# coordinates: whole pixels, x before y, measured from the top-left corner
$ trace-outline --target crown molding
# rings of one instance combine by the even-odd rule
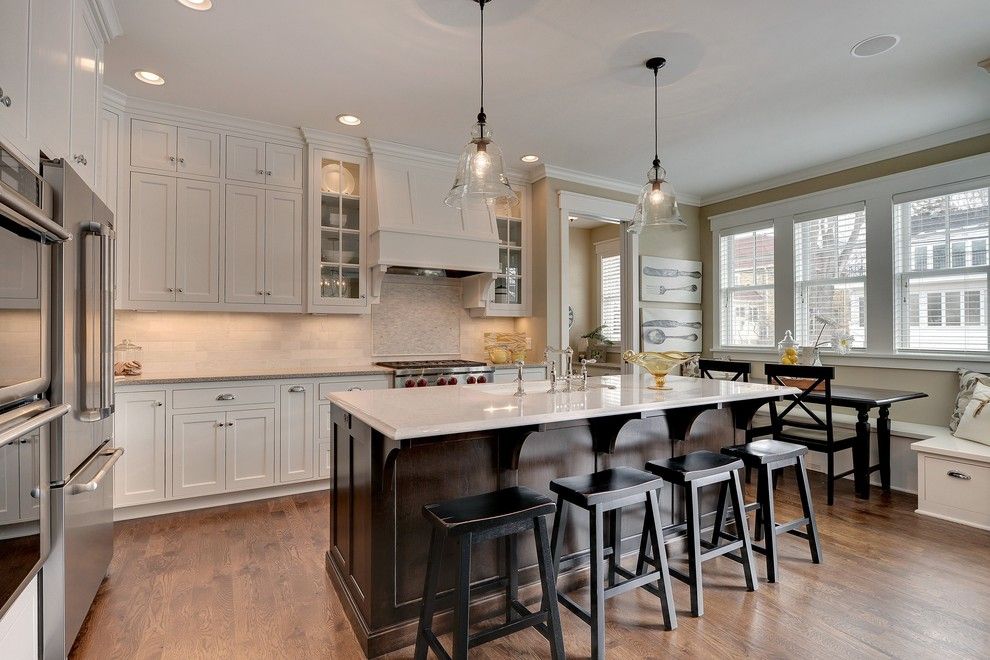
[[[629,182],[547,164],[536,166],[531,173],[530,179],[531,183],[543,178],[551,178],[637,196],[641,193],[643,184]],[[700,206],[701,201],[698,196],[683,192],[677,192],[676,197],[679,204],[694,206]]]
[[[364,138],[332,132],[321,129],[302,127],[300,131],[306,143],[311,146],[329,149],[359,156],[368,156],[370,152],[368,141]]]
[[[124,34],[117,11],[113,0],[87,0],[87,3],[96,21],[102,39],[104,44],[108,43],[113,39]]]
[[[458,160],[458,156],[435,150],[407,145],[400,143],[368,138],[367,142],[373,157],[384,157],[416,162],[427,165],[450,167],[456,167]]]
[[[932,148],[990,133],[990,119],[980,122],[924,136],[903,142],[783,175],[700,199],[702,205],[709,205],[827,175]]]
[[[103,88],[103,104],[105,108],[121,113],[125,112],[127,100],[126,95],[114,88],[104,85]]]

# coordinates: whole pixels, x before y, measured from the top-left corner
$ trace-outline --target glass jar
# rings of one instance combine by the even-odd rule
[[[114,347],[115,358],[114,367],[114,372],[115,376],[137,376],[142,374],[142,365],[138,358],[139,358],[142,347],[135,344],[128,339],[125,339]]]
[[[791,330],[787,330],[783,339],[778,342],[777,347],[779,360],[781,364],[791,365],[795,365],[799,364],[801,347],[794,339]]]

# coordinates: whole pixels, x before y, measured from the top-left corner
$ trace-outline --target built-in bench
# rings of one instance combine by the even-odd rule
[[[918,513],[980,528],[990,530],[990,446],[952,436],[948,428],[944,427],[926,439],[914,443],[910,446],[917,454],[918,486]]]

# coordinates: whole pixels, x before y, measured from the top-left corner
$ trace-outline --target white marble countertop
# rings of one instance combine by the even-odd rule
[[[663,391],[648,389],[654,379],[644,373],[631,375],[611,375],[588,378],[589,391],[548,394],[548,381],[532,381],[524,383],[525,397],[515,397],[516,384],[353,391],[328,394],[325,398],[388,437],[398,440],[556,422],[701,405],[709,405],[799,393],[799,389],[762,384],[668,376],[667,382],[671,389]]]
[[[224,381],[274,380],[369,375],[383,375],[390,376],[394,373],[393,369],[370,364],[352,365],[331,365],[315,363],[307,368],[293,367],[232,365],[221,369],[208,369],[196,368],[149,371],[139,376],[115,376],[115,386],[151,384],[167,384]]]

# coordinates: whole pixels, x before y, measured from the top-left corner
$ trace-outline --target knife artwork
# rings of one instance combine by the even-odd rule
[[[700,271],[683,271],[678,269],[662,268],[656,268],[645,266],[643,268],[643,273],[650,276],[671,278],[674,277],[689,277],[699,279],[703,276]]]
[[[701,329],[703,323],[699,322],[684,322],[673,320],[651,320],[641,323],[645,327],[671,328],[682,327],[686,327],[696,329]]]
[[[675,336],[676,335],[668,335],[659,329],[652,329],[647,331],[647,340],[649,343],[658,345],[663,343],[669,339],[679,339],[693,342],[698,340],[698,335],[693,333],[691,334]]]
[[[660,285],[654,287],[658,295],[664,295],[668,292],[675,291],[679,291],[696,292],[698,289],[698,285],[694,284],[677,287],[667,287]]]

